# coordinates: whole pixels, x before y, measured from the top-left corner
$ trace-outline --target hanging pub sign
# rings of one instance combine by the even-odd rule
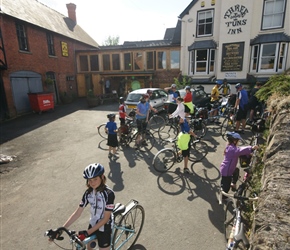
[[[226,20],[225,24],[228,30],[227,34],[231,34],[230,35],[234,34],[238,34],[243,32],[242,27],[247,24],[247,20],[245,17],[247,13],[249,13],[248,9],[244,6],[239,4],[236,4],[228,9],[225,13],[224,15],[224,19]]]
[[[229,71],[242,71],[243,65],[244,46],[244,42],[239,42],[237,43],[227,43],[222,45],[222,59],[221,70],[222,72]]]
[[[61,42],[62,54],[62,56],[68,57],[68,44],[65,42]]]

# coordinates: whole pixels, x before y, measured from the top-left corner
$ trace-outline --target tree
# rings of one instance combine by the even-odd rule
[[[114,36],[110,36],[104,41],[103,46],[111,46],[118,45],[119,43],[119,36],[113,37]]]

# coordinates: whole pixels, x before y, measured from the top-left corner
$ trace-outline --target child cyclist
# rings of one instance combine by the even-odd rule
[[[117,159],[118,157],[116,153],[116,148],[118,147],[118,143],[117,132],[118,132],[117,125],[115,121],[115,114],[109,114],[107,116],[109,120],[105,126],[106,132],[108,135],[107,144],[109,147],[109,157],[112,157],[113,159]],[[113,151],[113,155],[112,153]]]
[[[79,231],[78,234],[80,240],[84,240],[84,238],[94,234],[98,235],[97,236],[98,244],[100,250],[109,250],[111,241],[111,234],[113,223],[113,216],[112,212],[114,207],[115,194],[106,184],[106,178],[104,174],[104,167],[99,163],[94,163],[87,166],[83,172],[83,176],[86,180],[87,189],[84,193],[78,208],[75,210],[62,227],[69,228],[81,215],[87,205],[91,205],[91,215],[88,228],[87,230]],[[88,243],[88,250],[94,249]],[[54,238],[58,238],[56,234]]]
[[[224,158],[220,166],[220,170],[222,178],[221,181],[221,187],[226,194],[230,189],[231,187],[236,190],[236,183],[239,177],[239,168],[237,168],[237,164],[239,159],[239,156],[246,155],[250,155],[254,150],[258,148],[258,145],[253,146],[237,147],[239,140],[242,140],[241,136],[237,133],[233,132],[227,132],[226,136],[227,136],[228,143],[224,151]],[[226,199],[225,195],[222,199]]]

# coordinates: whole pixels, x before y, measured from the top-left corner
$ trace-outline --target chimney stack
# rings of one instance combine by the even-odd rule
[[[76,23],[77,23],[76,18],[76,5],[72,3],[68,3],[70,4],[66,4],[68,12],[68,17],[74,21]]]

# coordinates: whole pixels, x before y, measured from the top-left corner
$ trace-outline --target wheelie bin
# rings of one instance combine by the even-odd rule
[[[33,112],[37,112],[40,114],[44,111],[54,109],[54,104],[53,93],[49,92],[39,92],[37,93],[28,93],[29,100],[31,108],[32,108]]]

